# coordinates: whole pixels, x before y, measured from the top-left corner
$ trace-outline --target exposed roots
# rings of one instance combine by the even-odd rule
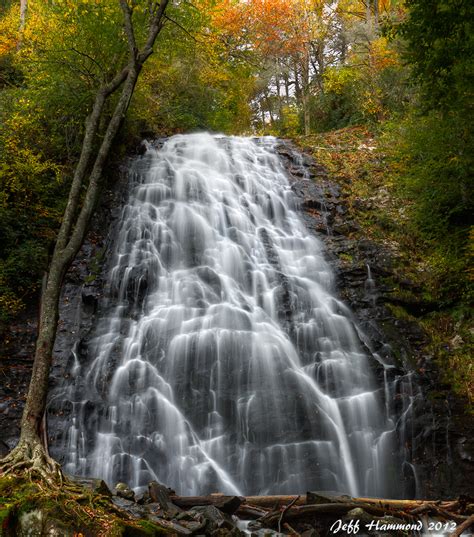
[[[38,440],[29,440],[21,439],[18,444],[4,459],[0,460],[0,473],[3,475],[27,475],[32,479],[36,479],[42,481],[50,487],[56,488],[62,486],[65,480],[59,464],[47,454],[46,450]]]

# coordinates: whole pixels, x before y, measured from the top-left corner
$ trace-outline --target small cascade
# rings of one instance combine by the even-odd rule
[[[366,264],[367,270],[367,278],[364,286],[367,299],[373,304],[375,304],[377,298],[375,281],[374,280],[372,276],[371,269],[369,264]]]
[[[54,447],[69,473],[101,477],[111,484],[124,480],[137,490],[154,478],[183,494],[229,493],[236,494],[303,493],[308,490],[333,490],[358,496],[401,497],[406,493],[400,476],[412,472],[408,479],[417,480],[410,462],[410,415],[415,394],[409,380],[383,358],[371,352],[348,307],[336,297],[333,271],[326,261],[322,243],[305,229],[273,138],[258,139],[191,134],[171,137],[160,148],[150,147],[130,168],[130,190],[109,255],[109,274],[93,332],[75,348],[65,380],[52,402],[63,416]],[[376,293],[368,266],[367,293]]]

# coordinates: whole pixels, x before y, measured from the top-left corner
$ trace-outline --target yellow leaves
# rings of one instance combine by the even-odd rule
[[[389,48],[387,39],[384,37],[379,37],[371,42],[370,47],[370,56],[373,67],[377,70],[381,70],[388,67],[400,65],[400,61],[398,55],[393,49]]]
[[[324,86],[326,91],[331,92],[337,95],[342,95],[346,90],[348,85],[353,84],[359,76],[358,72],[351,68],[343,66],[344,67],[332,68],[327,69],[324,75]]]
[[[17,315],[24,307],[24,303],[21,299],[17,297],[12,293],[2,293],[0,296],[0,309],[12,316]]]
[[[16,50],[19,37],[19,5],[15,4],[4,17],[0,18],[0,56],[12,53]]]

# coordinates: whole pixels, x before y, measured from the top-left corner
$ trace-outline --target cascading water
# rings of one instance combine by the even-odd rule
[[[323,257],[322,244],[306,230],[296,211],[297,203],[276,150],[274,138],[255,139],[194,134],[169,138],[159,150],[151,146],[132,168],[130,192],[112,248],[111,268],[100,317],[89,340],[86,361],[74,360],[62,396],[69,401],[67,434],[61,447],[66,472],[101,477],[111,484],[123,480],[138,488],[155,479],[184,494],[202,494],[216,491],[241,494],[296,493],[311,490],[335,490],[355,495],[398,496],[401,467],[399,420],[386,397],[393,395],[390,386],[374,379],[375,358],[369,353],[347,307],[335,296],[332,271]]]

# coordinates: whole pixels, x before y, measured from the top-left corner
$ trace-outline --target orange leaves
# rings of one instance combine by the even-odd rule
[[[19,5],[11,8],[9,12],[5,16],[0,19],[0,56],[9,54],[15,51],[16,49],[19,37]]]
[[[380,38],[373,40],[370,46],[370,56],[371,62],[373,66],[376,70],[381,70],[388,67],[399,65],[400,63],[398,54],[392,49],[389,49],[387,39],[384,37],[378,37]]]
[[[308,18],[308,2],[304,0],[250,0],[246,2],[229,0],[222,0],[217,5],[212,16],[213,23],[220,31],[223,37],[258,52],[264,56],[270,56],[279,57],[300,52],[304,49],[307,42],[310,29]]]

